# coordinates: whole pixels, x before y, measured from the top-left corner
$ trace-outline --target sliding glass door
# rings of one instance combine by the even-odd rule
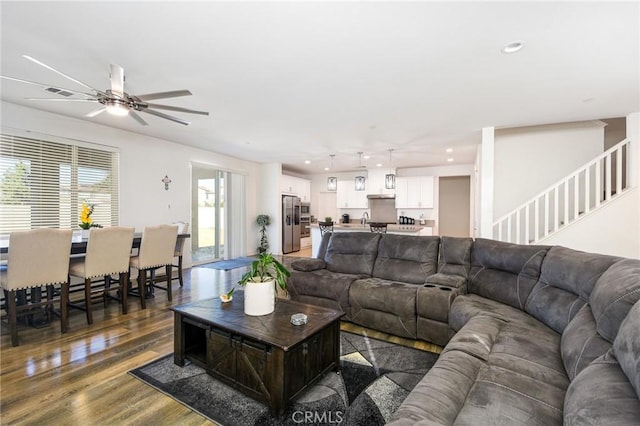
[[[225,252],[225,216],[226,197],[225,190],[226,172],[192,162],[192,230],[191,235],[192,249],[192,263],[201,264],[224,258]]]

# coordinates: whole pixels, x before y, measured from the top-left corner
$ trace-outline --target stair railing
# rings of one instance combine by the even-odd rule
[[[629,140],[625,139],[598,156],[518,207],[493,222],[493,238],[502,241],[523,244],[533,244],[568,225],[619,196],[628,188],[628,160]]]

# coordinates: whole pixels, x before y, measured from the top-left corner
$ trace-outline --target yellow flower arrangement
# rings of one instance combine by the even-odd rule
[[[94,209],[94,205],[83,201],[80,216],[80,221],[79,226],[83,229],[88,229],[92,227],[102,227],[99,225],[94,223],[92,217],[91,219],[91,215]]]

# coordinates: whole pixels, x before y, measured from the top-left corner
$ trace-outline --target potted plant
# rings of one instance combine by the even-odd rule
[[[270,253],[261,253],[258,258],[251,265],[250,270],[245,273],[237,284],[245,287],[244,306],[245,314],[253,316],[267,315],[273,312],[275,307],[276,291],[276,284],[286,292],[286,278],[290,276],[290,272]],[[233,293],[236,287],[221,297],[223,302],[230,300]]]
[[[80,220],[79,226],[82,230],[83,234],[83,238],[87,238],[90,228],[102,228],[102,226],[94,222],[91,216],[94,210],[94,204],[91,204],[84,200],[81,207]]]
[[[264,214],[257,215],[257,223],[260,227],[260,244],[258,248],[258,253],[266,253],[269,247],[266,231],[266,226],[270,224],[269,216]]]

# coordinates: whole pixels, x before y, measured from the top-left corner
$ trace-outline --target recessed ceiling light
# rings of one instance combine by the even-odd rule
[[[370,156],[368,155],[364,155],[363,158],[366,159],[370,159]]]
[[[324,169],[325,171],[329,171],[331,169],[329,167],[325,167]]]
[[[524,41],[519,40],[515,40],[505,45],[501,50],[501,52],[505,54],[509,54],[517,52],[523,48],[524,46]]]
[[[448,158],[447,161],[449,162],[453,162],[454,160],[454,158]]]
[[[377,167],[382,167],[382,164],[381,163],[377,163],[376,166]]]
[[[452,153],[453,151],[453,149],[451,148],[447,148],[446,151],[448,153]]]
[[[304,162],[305,164],[309,164],[312,162],[309,160],[305,160]]]

